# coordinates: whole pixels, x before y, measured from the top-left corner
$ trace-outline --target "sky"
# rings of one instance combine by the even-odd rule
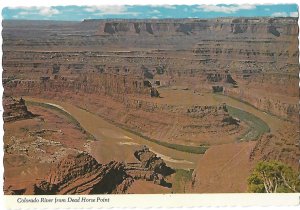
[[[134,5],[136,6],[128,5],[123,5],[107,6],[103,5],[97,6],[62,6],[40,7],[3,7],[2,14],[3,19],[41,20],[54,20],[77,21],[81,21],[85,19],[144,19],[149,18],[153,19],[174,18],[204,18],[227,17],[252,17],[256,16],[279,17],[298,17],[298,8],[297,4],[266,4],[262,5],[240,4],[221,4],[217,5],[156,5],[158,6],[150,5]]]

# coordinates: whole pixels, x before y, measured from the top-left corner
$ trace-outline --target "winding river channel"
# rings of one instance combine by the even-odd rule
[[[187,169],[194,168],[201,155],[183,152],[168,148],[147,140],[141,137],[116,126],[97,115],[82,109],[69,103],[47,99],[24,97],[25,100],[34,102],[45,103],[60,109],[70,114],[80,123],[81,127],[95,137],[96,141],[92,142],[90,148],[90,152],[99,162],[104,163],[112,160],[132,162],[136,162],[133,154],[134,150],[142,145],[147,145],[150,149],[167,162],[167,164],[175,168],[183,168]]]
[[[123,129],[107,121],[96,114],[87,111],[69,103],[47,99],[25,97],[25,100],[47,104],[53,106],[66,112],[76,119],[80,123],[81,127],[95,137],[96,141],[91,142],[89,146],[89,153],[95,157],[99,162],[104,163],[114,160],[118,161],[137,162],[133,154],[135,150],[143,145],[147,146],[154,152],[168,163],[171,167],[188,169],[195,168],[202,155],[184,152],[169,148],[150,141],[129,131]],[[244,110],[265,121],[270,126],[271,132],[277,129],[281,122],[278,118],[265,113],[239,101],[230,98],[225,96],[213,96],[217,103],[224,102],[229,105]]]

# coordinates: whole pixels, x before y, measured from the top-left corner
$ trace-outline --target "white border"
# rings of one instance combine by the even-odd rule
[[[295,0],[255,0],[251,1],[247,0],[211,0],[207,1],[201,0],[145,0],[141,1],[137,0],[105,0],[101,1],[97,0],[58,0],[45,1],[41,0],[42,1],[30,0],[15,0],[13,1],[0,1],[0,5],[9,6],[45,6],[68,5],[151,5],[181,5],[208,4],[281,4],[279,3],[286,4],[298,4],[299,6],[299,1]]]
[[[65,209],[70,208],[74,209],[101,208],[108,208],[115,207],[119,208],[126,207],[152,207],[153,209],[157,209],[161,207],[185,207],[183,208],[202,206],[273,206],[277,206],[284,205],[285,207],[290,206],[289,209],[300,209],[296,206],[292,207],[289,205],[299,205],[300,198],[300,194],[226,194],[179,194],[157,195],[105,195],[104,198],[110,198],[110,203],[92,203],[88,204],[80,203],[65,203],[61,205],[56,205],[52,203],[47,203],[39,206],[17,203],[16,200],[17,196],[3,196],[3,183],[1,180],[0,186],[2,193],[0,200],[1,207],[4,207],[4,200],[6,208],[21,209],[43,208],[52,209],[56,208]],[[2,0],[0,2],[1,12],[3,7],[28,6],[55,6],[59,5],[63,6],[68,5],[144,5],[177,5],[210,4],[288,4],[298,4],[299,9],[299,1],[295,0],[254,0],[250,2],[247,0],[212,0],[208,1],[194,0],[145,0],[141,1],[135,0],[106,0],[102,1],[98,0],[48,0],[50,1],[42,0],[38,1],[32,0]],[[3,137],[3,121],[0,119],[0,133]],[[1,49],[0,54],[2,59],[2,35],[0,41]],[[0,159],[3,160],[3,150],[0,149]],[[1,98],[3,93],[3,88],[1,84],[0,89]],[[3,174],[3,167],[0,167],[0,174]],[[97,195],[93,195],[91,196],[80,196],[83,197],[97,197]],[[3,108],[1,103],[0,109],[1,115]],[[1,140],[0,147],[3,148],[3,142]],[[0,63],[2,70],[2,60],[1,58]],[[207,209],[218,209],[216,208],[204,208]],[[2,82],[2,73],[0,76]],[[79,197],[77,196],[68,196],[71,197]],[[50,198],[54,196],[46,196]],[[3,165],[2,160],[0,165]],[[41,196],[33,196],[37,197]]]
[[[300,193],[294,194],[290,193],[276,194],[253,194],[241,193],[231,194],[226,194],[149,194],[145,195],[139,194],[129,194],[107,195],[64,195],[42,196],[5,196],[5,203],[7,208],[16,209],[25,208],[23,209],[32,208],[45,208],[60,207],[76,209],[84,207],[85,208],[110,208],[114,207],[121,208],[149,208],[172,207],[192,207],[207,206],[205,207],[214,206],[254,206],[292,206],[299,205],[299,199]],[[67,200],[71,198],[81,200],[84,198],[95,199],[95,202],[67,202],[56,204],[54,202],[55,198],[64,198]],[[21,198],[36,198],[40,200],[45,197],[48,199],[53,199],[52,202],[22,203],[16,202],[21,200]],[[96,202],[97,198],[103,199],[101,198],[109,199],[109,202]]]

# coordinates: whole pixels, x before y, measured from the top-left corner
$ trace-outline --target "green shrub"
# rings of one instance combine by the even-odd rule
[[[172,192],[175,193],[184,193],[188,190],[185,188],[188,188],[192,183],[192,177],[193,169],[187,170],[181,169],[177,169],[176,168],[174,177],[174,181],[172,184]]]
[[[252,173],[248,179],[248,191],[256,193],[283,193],[300,192],[300,174],[298,174],[289,166],[277,161],[260,161],[256,166]]]

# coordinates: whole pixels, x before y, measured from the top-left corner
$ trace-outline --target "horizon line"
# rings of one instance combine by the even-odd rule
[[[74,22],[94,21],[111,20],[151,20],[155,21],[160,20],[200,20],[221,19],[237,19],[241,18],[244,19],[263,18],[282,19],[297,19],[300,17],[282,16],[283,17],[277,16],[222,16],[218,17],[214,17],[200,18],[202,17],[194,18],[185,17],[187,18],[175,18],[177,17],[171,18],[94,18],[88,19],[88,18],[80,20],[66,20],[60,19],[62,20],[48,19],[4,19],[3,17],[2,21],[55,21]]]

